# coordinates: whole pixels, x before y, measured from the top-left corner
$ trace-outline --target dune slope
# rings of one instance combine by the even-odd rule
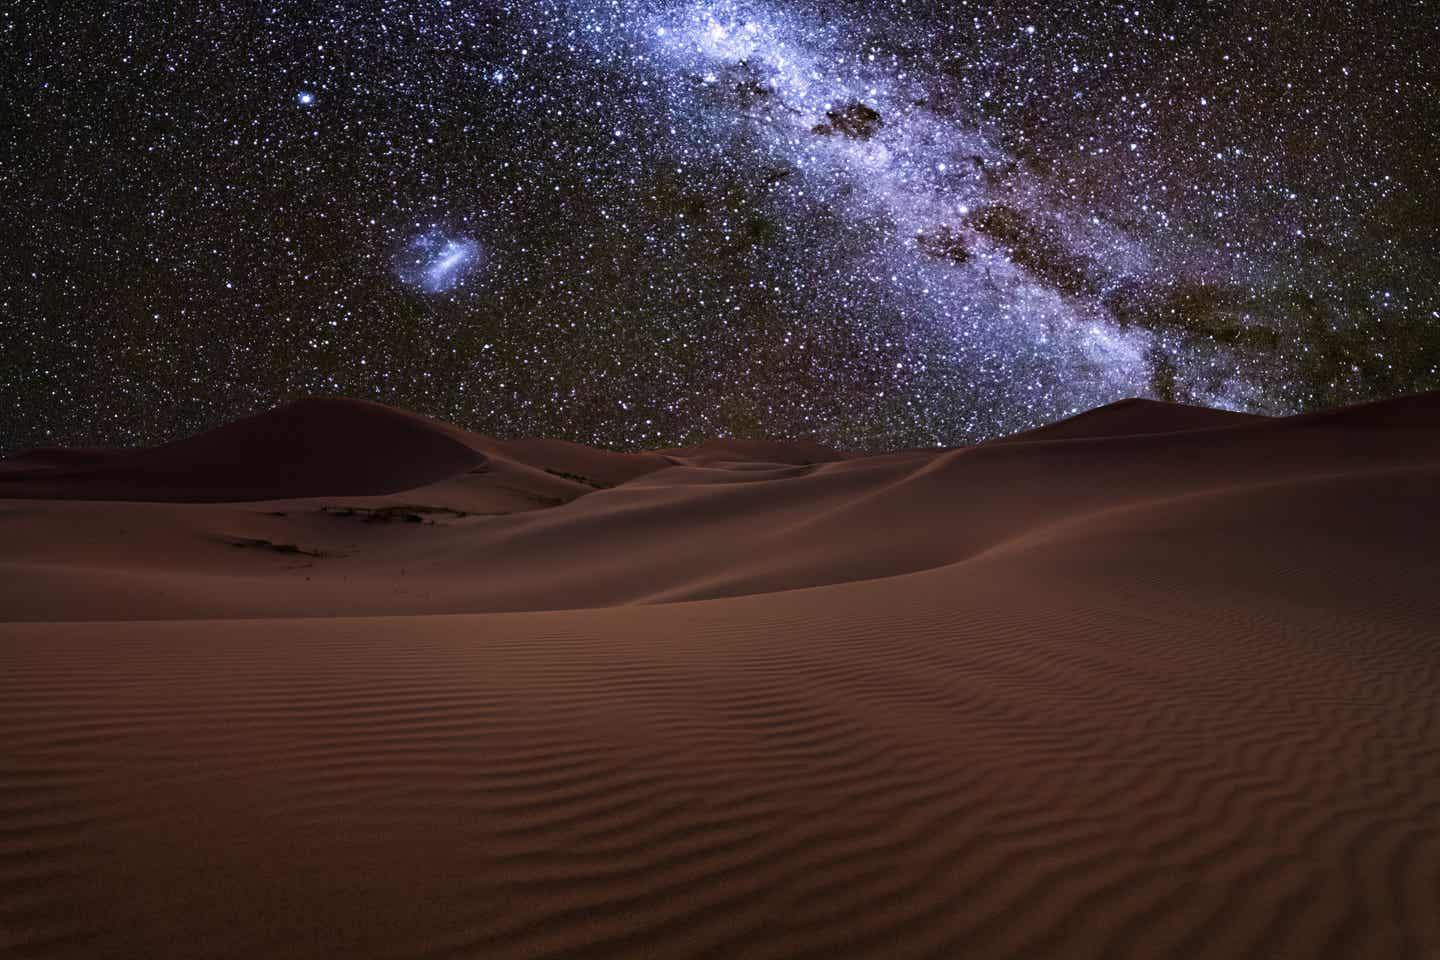
[[[1153,409],[1086,435],[1038,433],[972,449],[823,460],[809,450],[717,444],[657,464],[538,444],[486,449],[486,468],[394,494],[238,503],[0,502],[0,614],[0,652],[0,954],[22,957],[656,957],[1429,958],[1440,952],[1440,522],[1440,398],[1430,396],[1288,420],[1214,420]],[[291,553],[219,540],[269,533],[311,552]],[[427,499],[451,503],[450,514],[415,512]]]
[[[492,440],[419,418],[400,422],[464,464],[477,457],[482,464],[410,489],[364,498],[337,495],[365,484],[337,482],[328,496],[262,499],[258,481],[243,503],[192,504],[0,499],[0,619],[25,620],[430,614],[579,608],[716,598],[892,576],[964,561],[1090,517],[1170,501],[1211,498],[1348,478],[1383,489],[1383,475],[1433,471],[1440,462],[1440,394],[1314,417],[1269,420],[1224,413],[1200,419],[1193,408],[1118,404],[1082,419],[1096,435],[1034,433],[974,448],[842,458],[805,445],[712,443],[683,457],[591,451],[568,444]],[[1315,531],[1359,522],[1408,550],[1436,531],[1425,493],[1407,499],[1388,494],[1327,514],[1306,514]],[[1277,524],[1289,530],[1288,507],[1253,519],[1257,543]],[[324,462],[338,465],[378,454],[367,446]],[[84,489],[84,477],[58,484],[67,498]],[[380,455],[380,473],[415,469]],[[764,460],[729,460],[749,448]],[[267,477],[291,470],[273,462]],[[1414,569],[1432,569],[1423,555]],[[254,458],[258,444],[240,447]]]

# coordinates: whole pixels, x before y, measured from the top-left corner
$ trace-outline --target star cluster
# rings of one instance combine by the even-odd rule
[[[496,2],[450,0],[257,6],[219,1],[179,13],[22,2],[0,11],[9,124],[0,188],[14,224],[0,278],[0,453],[33,445],[156,443],[309,393],[341,393],[401,405],[497,435],[544,435],[624,448],[678,445],[715,434],[808,438],[856,449],[972,442],[1134,395],[1279,414],[1440,386],[1440,43],[1440,9],[1431,2],[1248,3],[833,0],[647,0]]]

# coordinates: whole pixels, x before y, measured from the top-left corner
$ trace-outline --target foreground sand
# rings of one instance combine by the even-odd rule
[[[968,450],[847,458],[814,449],[729,445],[633,456],[454,435],[473,457],[422,436],[395,492],[244,503],[59,501],[85,489],[204,501],[205,485],[175,486],[177,473],[12,467],[11,500],[0,502],[0,610],[0,630],[0,955],[51,957],[840,957],[1437,957],[1440,946],[1440,397],[1423,397],[1316,417],[1266,422],[1146,404],[1111,407],[1028,436]],[[366,409],[320,407],[304,416],[363,425]],[[251,491],[267,497],[288,488],[251,460]]]

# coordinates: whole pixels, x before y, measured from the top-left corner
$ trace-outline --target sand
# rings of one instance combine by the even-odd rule
[[[0,865],[0,957],[1440,957],[1440,394],[1274,421],[1142,401],[1122,402],[1025,435],[966,449],[854,456],[808,444],[715,441],[686,449],[627,455],[550,441],[501,441],[369,403],[314,399],[153,451],[46,451],[0,462]]]

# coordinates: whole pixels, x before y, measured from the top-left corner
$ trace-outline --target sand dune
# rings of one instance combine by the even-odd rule
[[[1440,589],[1440,394],[1314,415],[1274,420],[1142,402],[1115,405],[1004,441],[961,450],[850,457],[810,445],[721,441],[653,454],[619,454],[550,441],[498,441],[374,405],[318,400],[149,452],[26,455],[0,469],[0,697],[0,954],[27,957],[1440,957]]]
[[[1440,399],[1432,396],[1338,414],[1274,421],[1149,403],[1108,406],[1083,419],[1098,435],[1075,435],[1074,420],[1006,441],[953,451],[921,451],[817,461],[822,447],[749,444],[763,461],[728,460],[748,447],[732,441],[705,446],[723,458],[619,454],[562,444],[495,441],[419,418],[399,422],[456,457],[461,472],[397,493],[365,497],[340,495],[360,484],[338,481],[332,496],[262,500],[258,482],[243,503],[198,504],[0,500],[0,524],[9,546],[0,553],[0,600],[7,619],[39,620],[427,614],[561,609],[716,598],[885,577],[957,563],[1085,521],[1159,504],[1194,502],[1293,487],[1298,499],[1243,533],[1259,544],[1294,511],[1321,534],[1352,519],[1398,541],[1393,549],[1422,553],[1432,513],[1423,489],[1410,499],[1391,493],[1333,516],[1303,507],[1312,485],[1355,476],[1361,487],[1384,476],[1432,471],[1440,455]],[[374,457],[381,472],[408,470],[368,445],[326,463]],[[246,433],[240,451],[213,455],[210,464],[258,458],[262,448]],[[202,500],[210,475],[201,470],[194,488],[166,487],[166,499]],[[77,496],[85,477],[76,471],[55,484],[62,496]],[[246,468],[267,483],[287,467]],[[347,414],[390,411],[371,405],[340,408]],[[433,476],[439,457],[420,464]]]
[[[1000,442],[1088,438],[1178,433],[1197,430],[1218,429],[1263,423],[1267,418],[1255,415],[1138,398],[1130,398],[1085,412],[1058,422],[1014,435]]]
[[[386,493],[408,489],[482,466],[485,458],[466,445],[455,430],[406,412],[359,400],[307,399],[179,441],[146,450],[85,451],[69,462],[52,450],[0,462],[0,496],[153,501],[234,501],[323,494]]]

